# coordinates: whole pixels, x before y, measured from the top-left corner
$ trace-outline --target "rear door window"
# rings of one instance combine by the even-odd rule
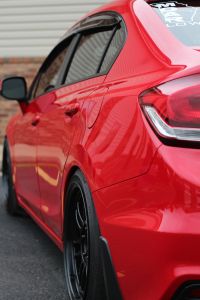
[[[150,3],[151,6],[156,12],[171,32],[183,43],[188,46],[200,48],[200,0],[188,1],[182,1],[154,2]]]
[[[103,56],[110,39],[111,39],[113,30],[106,30],[108,31],[96,32],[98,33],[84,34],[82,37],[74,56],[69,69],[66,80],[66,83],[71,83],[83,80],[96,75]]]

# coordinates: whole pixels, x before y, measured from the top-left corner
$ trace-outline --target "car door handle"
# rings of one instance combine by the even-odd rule
[[[72,103],[74,104],[69,104],[65,106],[64,111],[65,109],[65,115],[71,117],[73,117],[80,109],[80,104],[78,103]]]
[[[32,126],[37,126],[40,121],[40,116],[37,115],[32,121]]]

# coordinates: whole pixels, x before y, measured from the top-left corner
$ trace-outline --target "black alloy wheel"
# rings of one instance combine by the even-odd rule
[[[25,213],[19,205],[18,206],[17,200],[14,183],[13,182],[13,178],[11,161],[9,149],[8,144],[6,138],[4,141],[3,155],[2,166],[2,179],[3,191],[6,204],[7,211],[10,215],[17,216],[23,216],[26,214]]]
[[[88,221],[85,200],[81,190],[78,186],[74,185],[73,187],[74,191],[74,201],[75,202],[71,203],[70,211],[69,232],[68,230],[69,237],[68,242],[69,244],[67,260],[67,264],[70,268],[71,285],[72,291],[76,299],[84,299],[87,290],[88,274],[89,252],[89,244]]]
[[[65,217],[65,234],[64,257],[64,262],[66,281],[67,293],[70,300],[87,300],[98,299],[99,289],[101,289],[102,276],[101,267],[101,262],[99,246],[99,236],[100,236],[98,224],[94,207],[90,191],[82,173],[78,170],[72,178],[69,184],[66,201],[67,201],[67,211]]]

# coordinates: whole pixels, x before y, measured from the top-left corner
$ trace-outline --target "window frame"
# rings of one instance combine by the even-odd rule
[[[67,44],[69,44],[69,48],[63,61],[63,65],[61,67],[61,71],[55,87],[49,91],[45,92],[39,96],[40,97],[62,87],[68,86],[97,77],[103,76],[108,74],[116,60],[123,48],[127,38],[127,29],[126,24],[122,16],[116,12],[112,11],[107,11],[92,15],[81,21],[73,26],[62,39],[59,44],[57,44],[44,61],[35,78],[30,88],[28,97],[29,101],[33,101],[38,98],[34,96],[41,77],[44,70],[51,62],[56,56],[55,52],[61,47],[65,48]],[[98,69],[94,75],[68,83],[64,83],[66,78],[75,54],[76,50],[83,35],[97,32],[110,30],[112,27],[113,31],[106,47],[99,65]],[[97,72],[100,70],[105,58],[116,32],[121,29],[122,29],[124,33],[124,41],[113,59],[112,63],[108,67],[105,72]],[[107,24],[108,20],[111,23]]]
[[[69,52],[73,51],[72,46],[73,46],[73,42],[75,38],[75,36],[69,36],[69,37],[63,40],[58,44],[55,47],[50,53],[44,61],[40,68],[31,85],[28,96],[29,101],[33,100],[56,89],[57,89],[58,86],[60,82],[60,78],[63,73],[63,65],[62,65],[60,70],[60,74],[58,78],[56,85],[55,83],[55,88],[53,88],[49,91],[43,93],[39,96],[36,96],[37,89],[42,75],[44,72],[44,70],[48,68],[48,67],[62,51],[63,50],[64,50],[68,45],[69,49],[66,54],[63,61],[63,64],[65,64],[68,53]]]
[[[103,31],[109,30],[113,27],[113,32],[109,41],[106,47],[97,71],[96,74],[69,83],[65,83],[65,80],[67,76],[67,73],[66,71],[65,78],[63,78],[62,83],[60,87],[68,86],[80,82],[94,78],[107,75],[111,69],[116,60],[123,48],[127,38],[127,29],[126,24],[122,16],[116,12],[112,11],[105,11],[107,12],[103,12],[92,15],[75,25],[68,33],[69,34],[75,32],[75,34],[79,33],[81,35],[80,38],[81,40],[82,35],[87,34]],[[124,40],[119,50],[114,57],[113,60],[105,71],[102,72],[98,72],[103,64],[106,55],[108,51],[114,37],[118,29],[120,30],[120,27],[123,31],[124,35]],[[104,24],[103,22],[105,19],[105,24],[107,19],[106,17],[109,17],[113,19],[113,22],[108,25]],[[73,58],[75,54],[75,49],[71,60],[69,63],[67,71],[69,71],[70,66],[72,62]],[[102,24],[98,23],[101,18],[102,18]],[[91,23],[91,21],[95,21],[92,24]],[[90,27],[88,24],[87,26],[87,21],[90,25]],[[78,43],[77,46],[78,48]]]
[[[70,83],[65,82],[66,79],[75,55],[76,51],[76,50],[74,51],[73,56],[67,67],[67,71],[65,74],[65,76],[62,81],[62,86],[72,85],[73,84],[97,77],[105,75],[108,73],[107,70],[103,72],[98,72],[101,68],[102,65],[105,58],[105,56],[108,50],[113,38],[116,31],[117,25],[115,25],[112,29],[111,37],[110,37],[106,46],[104,52],[96,70],[94,75],[84,77],[75,81],[69,82]],[[82,31],[81,33],[79,43],[81,40],[82,36],[87,35],[93,34],[101,32],[110,31],[111,28],[110,27],[104,28],[101,27],[97,28],[93,28]],[[77,47],[78,49],[79,44],[78,42]]]

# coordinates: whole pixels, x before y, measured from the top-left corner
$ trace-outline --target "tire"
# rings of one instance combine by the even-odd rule
[[[67,299],[74,300],[100,300],[105,299],[102,295],[103,273],[101,269],[101,257],[99,240],[100,234],[99,228],[95,211],[91,194],[87,183],[83,175],[80,171],[77,171],[71,179],[66,196],[67,205],[66,209],[65,220],[64,245],[64,263],[66,283],[67,293]]]
[[[14,184],[13,182],[12,169],[10,154],[8,144],[6,139],[5,138],[3,152],[2,170],[3,174],[2,179],[4,195],[6,203],[6,208],[8,213],[13,216],[24,215],[24,214],[23,210],[18,206],[17,199]]]

